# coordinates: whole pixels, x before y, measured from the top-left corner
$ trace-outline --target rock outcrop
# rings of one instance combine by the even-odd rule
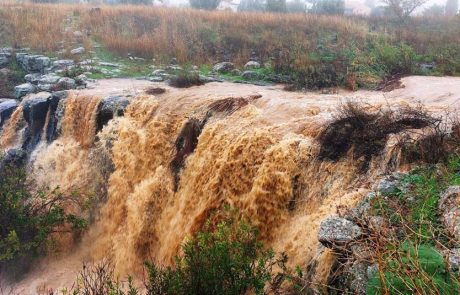
[[[47,68],[51,66],[51,62],[50,58],[42,55],[30,55],[26,53],[18,53],[17,52],[16,57],[17,62],[21,65],[24,70],[30,73],[40,73],[44,74],[45,73]]]
[[[338,217],[332,217],[323,221],[320,226],[318,237],[319,241],[325,246],[331,248],[342,248],[361,237],[363,233],[360,227],[351,221],[344,218]]]
[[[17,107],[18,105],[18,101],[13,99],[0,99],[0,129],[10,117],[13,112]]]
[[[250,61],[245,64],[244,68],[248,70],[257,69],[261,67],[260,63],[256,61]]]
[[[61,93],[52,94],[48,92],[41,92],[27,97],[22,103],[23,111],[23,115],[27,125],[24,134],[24,139],[22,148],[27,151],[31,151],[38,143],[41,139],[44,131],[47,141],[49,142],[55,139],[56,135],[55,135],[57,123],[57,119],[55,115],[58,104],[62,97]],[[48,121],[46,120],[48,115]]]
[[[16,99],[20,99],[25,96],[31,93],[35,92],[36,88],[33,84],[29,83],[24,83],[15,87],[15,95]]]
[[[460,186],[451,186],[445,191],[441,194],[440,199],[438,205],[439,213],[443,224],[445,228],[449,235],[453,237],[458,242],[460,242]]]
[[[222,73],[228,73],[232,71],[235,67],[233,63],[229,62],[222,62],[215,64],[213,67],[213,72]]]
[[[99,131],[112,119],[115,117],[124,115],[124,113],[130,102],[128,98],[121,96],[109,96],[111,97],[104,98],[101,102],[98,107],[97,116],[97,123],[96,130]]]

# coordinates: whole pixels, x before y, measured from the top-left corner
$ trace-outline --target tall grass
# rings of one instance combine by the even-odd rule
[[[201,11],[190,9],[122,5],[118,6],[102,6],[97,11],[86,5],[42,4],[0,4],[0,37],[12,46],[27,46],[39,51],[54,52],[59,49],[67,49],[77,45],[73,32],[77,30],[83,33],[80,43],[90,48],[92,42],[100,43],[105,49],[117,55],[126,57],[128,53],[136,56],[155,59],[157,63],[164,63],[174,56],[180,63],[201,64],[210,64],[228,59],[240,66],[256,55],[263,63],[268,62],[279,72],[295,73],[295,80],[306,87],[311,88],[306,81],[319,81],[313,88],[331,84],[347,85],[351,88],[366,86],[393,74],[393,70],[401,67],[401,60],[408,58],[410,63],[435,61],[439,65],[437,73],[453,75],[460,73],[460,17],[426,18],[414,18],[409,25],[401,26],[386,19],[358,17],[326,16],[307,14],[239,13],[225,11]],[[404,74],[418,73],[412,68],[404,67]]]
[[[36,5],[28,4],[24,5],[2,4],[0,7],[0,38],[9,44],[1,44],[16,47],[29,47],[40,53],[56,51],[76,44],[73,32],[80,29],[78,23],[73,21],[74,13],[85,10],[86,8],[66,5]],[[83,36],[81,41],[88,46],[87,36]]]

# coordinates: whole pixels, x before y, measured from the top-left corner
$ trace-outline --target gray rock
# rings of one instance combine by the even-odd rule
[[[448,265],[450,270],[456,272],[460,271],[460,248],[453,248],[455,249],[450,249],[448,250],[444,253],[447,259]]]
[[[24,79],[28,82],[33,84],[37,84],[42,76],[40,73],[31,73],[33,74],[29,74],[25,75]]]
[[[375,192],[370,192],[356,207],[350,210],[350,212],[345,218],[350,220],[351,221],[355,221],[360,220],[368,216],[369,211],[371,208],[371,203],[374,198],[375,198],[376,194]]]
[[[16,53],[16,58],[19,64],[21,65],[23,69],[30,73],[44,73],[46,68],[50,66],[51,62],[50,58],[40,55],[31,55],[24,53]]]
[[[119,96],[109,96],[111,97],[104,98],[101,102],[98,107],[97,114],[97,129],[98,131],[102,129],[104,125],[106,125],[109,121],[115,117],[119,116],[123,116],[126,109],[131,101],[127,97]]]
[[[43,75],[39,78],[38,83],[41,84],[55,84],[60,80],[58,79],[62,78],[52,73],[50,74]]]
[[[84,74],[82,74],[75,77],[75,83],[76,81],[77,85],[81,85],[79,86],[83,85],[84,86],[88,80],[88,77]]]
[[[36,89],[34,85],[30,83],[25,83],[15,87],[15,96],[18,100],[19,99],[29,94],[34,92]]]
[[[84,60],[80,62],[79,61],[79,65],[83,66],[86,65],[92,65],[94,62],[94,60],[90,59],[86,59]]]
[[[318,238],[321,243],[325,246],[331,248],[340,248],[357,239],[363,235],[362,231],[360,227],[354,223],[346,219],[339,217],[330,217],[322,222],[320,226]]]
[[[245,69],[249,70],[253,69],[257,69],[261,66],[259,62],[255,61],[250,61],[246,63],[244,67]]]
[[[66,77],[62,77],[64,78],[60,78],[57,84],[59,89],[68,90],[77,88],[76,87],[76,81],[73,79]]]
[[[24,52],[19,52],[17,53],[16,54],[16,59],[19,64],[22,64],[25,56],[28,54]]]
[[[14,166],[21,166],[25,164],[25,161],[27,157],[27,153],[22,149],[18,148],[19,149],[13,148],[15,149],[10,149],[4,153],[0,160],[0,170],[2,170],[4,166],[9,166],[13,165]]]
[[[31,73],[44,73],[46,68],[50,66],[51,62],[50,58],[44,56],[38,55],[25,55],[22,60],[21,66],[28,72]]]
[[[62,59],[64,60],[57,60],[53,62],[53,66],[60,69],[70,67],[75,65],[75,62],[72,60]]]
[[[46,92],[50,92],[56,89],[56,84],[52,84],[38,83],[36,87],[36,91]]]
[[[234,64],[230,62],[221,62],[219,63],[218,63],[213,66],[213,70],[214,72],[223,73],[227,73],[231,71],[235,68]]]
[[[220,79],[213,77],[209,76],[199,75],[201,81],[205,83],[216,82],[224,82],[222,81],[224,80]]]
[[[10,63],[10,58],[8,56],[0,54],[0,67],[3,66],[8,65],[9,61]]]
[[[168,74],[165,70],[161,69],[156,69],[158,70],[154,70],[152,73],[152,76],[159,76],[168,75]]]
[[[398,173],[394,173],[390,175],[385,177],[378,182],[377,187],[376,189],[378,193],[385,196],[385,195],[389,195],[393,193],[397,190],[403,175],[404,174]]]
[[[148,80],[154,82],[162,82],[166,80],[164,77],[160,76],[156,76],[152,77],[149,77]]]
[[[10,56],[12,56],[13,50],[11,47],[7,47],[3,48],[0,48],[0,54],[4,54]]]
[[[355,261],[349,270],[350,276],[351,274],[350,288],[353,293],[351,294],[360,295],[365,295],[368,283],[369,278],[368,277],[367,272],[369,265],[369,263],[362,261]]]
[[[28,96],[22,103],[24,120],[27,122],[27,127],[24,132],[23,139],[22,148],[28,151],[32,151],[35,147],[42,139],[44,134],[46,135],[46,140],[50,142],[55,139],[57,122],[57,118],[55,115],[58,104],[62,97],[58,92],[53,93],[45,92],[42,92]]]
[[[437,66],[436,62],[432,62],[430,63],[424,63],[420,64],[420,67],[422,71],[428,71],[435,70]]]
[[[4,100],[0,100],[0,126],[1,128],[10,117],[11,115],[17,107],[18,105],[18,101],[13,99],[8,99]]]
[[[241,76],[243,76],[241,77],[247,80],[256,80],[261,78],[261,77],[258,72],[252,71],[251,71],[247,70],[249,71],[244,71]]]
[[[181,66],[177,65],[168,65],[166,68],[166,70],[171,71],[181,71],[184,69]]]
[[[440,195],[438,206],[440,218],[445,228],[450,235],[454,237],[456,241],[460,242],[460,186],[450,186],[447,190]]]
[[[85,48],[83,47],[79,47],[74,49],[73,49],[69,52],[74,55],[79,55],[85,53]]]
[[[231,74],[236,76],[240,76],[242,73],[239,69],[235,69],[231,71]]]
[[[120,65],[115,63],[105,62],[99,62],[98,64],[101,66],[112,67],[116,68],[119,67],[120,67]]]

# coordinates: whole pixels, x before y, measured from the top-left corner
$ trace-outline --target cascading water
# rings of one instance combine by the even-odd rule
[[[31,154],[28,167],[30,182],[40,186],[59,187],[64,191],[79,191],[83,197],[93,197],[98,200],[88,231],[79,244],[82,257],[98,260],[108,256],[113,260],[119,274],[139,274],[144,259],[152,259],[159,263],[170,264],[183,242],[203,226],[208,218],[219,218],[219,212],[228,205],[235,208],[259,228],[264,242],[279,252],[286,251],[291,265],[306,266],[314,257],[318,244],[317,233],[320,222],[326,217],[355,204],[368,192],[373,181],[394,159],[393,147],[389,142],[383,155],[372,161],[366,174],[361,173],[351,155],[336,162],[322,161],[317,158],[319,148],[316,139],[323,124],[339,101],[339,96],[305,95],[241,84],[236,91],[234,84],[224,83],[182,90],[168,89],[166,93],[158,96],[137,96],[132,98],[122,117],[113,117],[98,134],[98,113],[106,100],[80,93],[72,94],[60,103],[65,114],[57,122],[58,138],[51,142],[42,139]],[[8,147],[20,139],[19,130],[24,128],[22,107],[18,107],[5,126],[0,140],[2,149]],[[381,94],[368,97],[368,103],[381,104],[384,100]],[[323,271],[327,272],[329,259],[323,258]],[[59,116],[59,107],[54,116]]]

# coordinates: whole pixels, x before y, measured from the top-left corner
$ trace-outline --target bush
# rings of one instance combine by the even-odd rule
[[[385,270],[381,276],[377,271],[373,274],[368,283],[366,294],[381,294],[389,290],[391,294],[459,294],[460,290],[460,285],[453,275],[453,274],[446,271],[447,267],[443,257],[434,247],[425,245],[413,245],[405,243],[395,250],[391,256],[387,258],[384,265]]]
[[[395,134],[407,129],[420,129],[429,126],[435,126],[440,120],[429,115],[422,107],[414,108],[406,107],[395,110],[387,109],[381,109],[374,112],[367,110],[365,106],[354,102],[349,101],[338,108],[337,113],[333,121],[328,124],[319,135],[319,139],[321,146],[319,156],[322,159],[337,160],[345,155],[349,151],[353,148],[353,156],[357,159],[364,158],[362,169],[367,171],[367,165],[370,160],[384,149],[387,139],[390,134]]]
[[[85,264],[84,263],[83,268],[77,277],[77,281],[71,289],[69,294],[78,295],[104,295],[108,294],[113,295],[138,295],[139,291],[134,287],[132,278],[128,276],[128,285],[124,284],[115,279],[114,268],[110,260],[105,259],[100,262],[93,265]],[[64,291],[63,294],[67,294]]]
[[[286,3],[287,12],[292,13],[306,13],[306,7],[305,2],[304,2],[300,0],[294,0]]]
[[[181,71],[176,75],[169,79],[169,85],[174,87],[181,88],[187,88],[192,86],[196,86],[203,85],[204,83],[200,78],[199,74],[186,71]]]
[[[454,154],[449,157],[449,161],[445,164],[434,166],[423,166],[412,171],[404,176],[394,191],[386,195],[378,195],[370,201],[371,209],[370,215],[377,216],[386,221],[379,224],[383,225],[367,239],[375,253],[374,262],[378,263],[378,268],[371,274],[367,289],[367,294],[458,294],[460,290],[459,275],[449,268],[444,258],[441,254],[443,250],[452,248],[456,243],[445,229],[438,215],[438,204],[441,192],[451,185],[460,185],[460,156]]]
[[[27,73],[17,64],[15,60],[12,60],[9,64],[5,73],[0,72],[0,98],[15,98],[14,88],[15,86],[24,82],[24,76]]]
[[[221,1],[222,0],[189,0],[191,7],[198,9],[213,10],[215,10],[219,5]]]
[[[316,0],[313,5],[312,12],[317,14],[338,15],[343,15],[345,10],[345,2],[342,0]]]
[[[257,230],[244,222],[225,222],[217,225],[214,231],[209,223],[204,230],[182,246],[183,256],[176,256],[174,267],[160,267],[150,262],[146,264],[147,274],[148,279],[146,284],[147,294],[152,295],[175,294],[217,294],[222,295],[229,294],[246,294],[251,290],[257,294],[263,294],[264,287],[272,279],[272,268],[276,263],[272,250],[264,250],[261,243],[257,241]]]
[[[267,0],[266,3],[266,11],[273,12],[286,12],[286,0]]]
[[[25,184],[26,180],[26,175],[23,169],[11,166],[0,168],[0,269],[8,265],[12,265],[11,262],[32,258],[45,250],[52,234],[58,231],[82,230],[86,226],[86,222],[82,219],[72,214],[68,214],[64,211],[63,204],[67,202],[76,203],[75,197],[68,197],[63,195],[57,191],[48,191],[31,194]]]
[[[166,89],[159,87],[148,87],[145,91],[146,94],[153,95],[158,95],[162,94],[166,92]]]
[[[254,12],[260,11],[258,12],[260,12],[265,10],[265,6],[262,0],[241,0],[237,10],[240,12],[246,12],[244,11],[250,12],[248,11]]]

